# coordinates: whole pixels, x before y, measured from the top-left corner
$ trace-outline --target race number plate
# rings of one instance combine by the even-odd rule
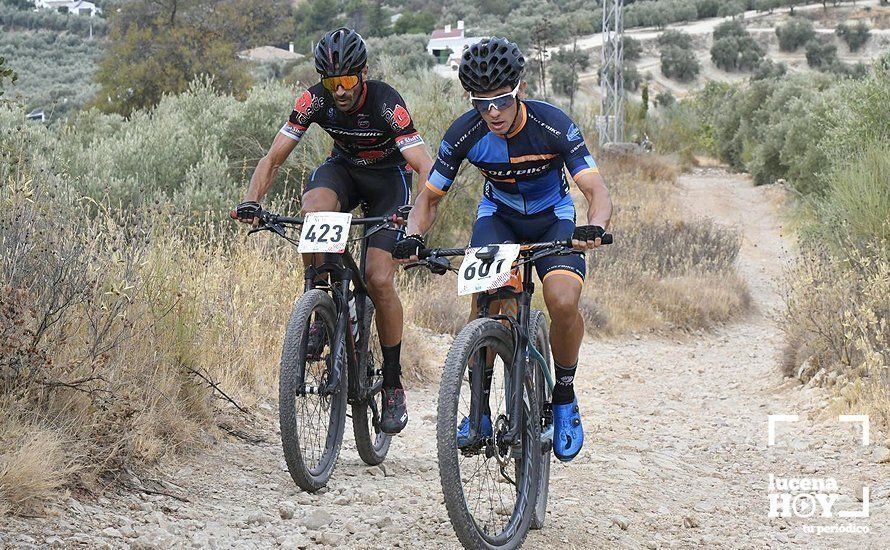
[[[298,249],[299,253],[343,253],[349,236],[350,223],[352,217],[351,213],[328,212],[306,213],[302,227]]]
[[[493,289],[506,285],[510,276],[512,263],[516,260],[520,251],[520,244],[500,244],[493,260],[489,262],[478,259],[475,254],[481,248],[471,248],[467,250],[458,275],[458,295],[466,295]]]

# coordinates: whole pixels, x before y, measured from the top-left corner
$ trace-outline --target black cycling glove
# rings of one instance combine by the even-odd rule
[[[573,233],[572,238],[573,240],[586,241],[593,241],[597,238],[603,239],[602,238],[605,233],[604,228],[596,225],[586,225],[582,226],[576,226]]]
[[[426,248],[423,236],[416,234],[405,237],[397,242],[394,247],[392,254],[395,259],[409,259],[413,256],[419,255],[420,251]]]
[[[255,201],[246,201],[239,204],[235,210],[237,218],[244,220],[253,220],[262,209],[259,203]]]

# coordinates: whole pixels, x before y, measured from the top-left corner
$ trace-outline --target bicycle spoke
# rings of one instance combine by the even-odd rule
[[[316,393],[298,395],[296,401],[296,408],[298,439],[305,464],[311,473],[317,473],[323,465],[329,428],[331,408],[331,396],[321,395]],[[328,363],[331,352],[330,337],[327,333],[327,327],[322,327],[324,331],[321,336],[323,344],[322,350],[313,350],[319,359],[311,359],[307,357],[304,369],[304,386],[319,391],[327,382]],[[321,319],[314,313],[309,320],[309,327]]]
[[[470,456],[459,456],[458,462],[468,508],[481,531],[490,536],[499,536],[510,522],[517,496],[515,485],[505,481],[501,472],[502,466],[495,457],[486,456],[487,448],[483,447],[478,454]],[[491,419],[494,424],[500,416],[507,415],[505,394],[506,382],[503,375],[505,371],[504,358],[499,356],[495,358],[489,396]],[[462,381],[458,400],[459,404],[456,421],[470,417],[471,383],[470,376],[466,375]],[[486,447],[494,446],[494,452],[499,452],[493,437]],[[498,429],[493,425],[493,430]]]

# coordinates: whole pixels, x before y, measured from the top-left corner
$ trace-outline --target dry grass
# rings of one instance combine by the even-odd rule
[[[746,284],[735,274],[734,265],[740,245],[738,235],[707,220],[690,220],[675,202],[677,169],[670,158],[656,155],[622,156],[607,157],[602,165],[616,207],[612,229],[617,243],[588,255],[588,280],[582,296],[581,307],[587,329],[591,334],[616,335],[632,332],[688,330],[703,329],[728,321],[747,311],[751,303]],[[584,201],[580,195],[575,198],[581,212]]]
[[[59,490],[65,485],[76,470],[71,450],[71,442],[66,440],[62,435],[46,428],[37,423],[29,422],[12,416],[8,404],[0,406],[3,415],[0,419],[0,516],[8,513],[31,512],[39,508],[44,501],[58,495]]]
[[[280,339],[291,306],[303,283],[297,255],[277,241],[263,237],[247,239],[216,219],[202,219],[201,212],[178,211],[183,223],[171,227],[172,212],[164,207],[133,216],[93,203],[64,200],[71,190],[53,181],[41,182],[24,162],[2,173],[0,228],[0,412],[0,497],[3,507],[16,511],[28,509],[66,484],[98,490],[105,484],[98,481],[157,464],[164,459],[202,448],[220,410],[235,410],[208,384],[209,380],[248,410],[258,399],[267,400],[275,394]],[[87,207],[101,210],[91,223],[72,224],[69,219],[90,220]],[[18,417],[28,412],[27,423]]]
[[[434,332],[455,335],[467,324],[471,303],[469,297],[461,297],[457,295],[456,283],[453,275],[437,276],[429,276],[425,273],[419,273],[417,278],[403,277],[400,285],[402,298],[406,312],[406,320],[411,324]]]
[[[837,258],[827,254],[823,247],[804,248],[799,259],[787,276],[787,307],[784,324],[788,344],[784,357],[785,374],[800,377],[803,381],[834,388],[842,410],[868,411],[874,421],[890,426],[890,260],[887,243],[875,243],[862,250],[850,250],[848,258]]]
[[[604,174],[608,181],[618,178],[651,184],[675,184],[679,173],[678,163],[676,159],[669,156],[654,154],[635,155],[631,154],[610,154],[602,156],[599,160]]]

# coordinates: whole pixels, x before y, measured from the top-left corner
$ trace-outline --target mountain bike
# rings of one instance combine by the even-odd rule
[[[459,281],[475,280],[479,283],[464,288],[476,291],[478,317],[461,330],[449,350],[440,384],[437,427],[439,473],[449,517],[459,539],[465,548],[508,549],[520,547],[530,530],[544,526],[549,492],[550,457],[553,441],[553,423],[551,397],[554,384],[547,319],[541,311],[530,308],[535,286],[532,280],[532,265],[542,257],[575,253],[570,240],[540,243],[494,245],[478,248],[430,249],[421,252],[419,261],[406,267],[423,266],[438,274],[457,270]],[[515,303],[515,312],[493,313],[492,303]],[[450,256],[466,256],[459,271],[450,266]],[[521,267],[521,278],[511,286],[504,284],[517,275]],[[606,233],[601,242],[611,244],[612,236]]]
[[[355,218],[343,213],[317,213],[299,217],[288,217],[262,211],[257,215],[261,224],[248,232],[269,231],[300,247],[301,252],[325,252],[322,265],[306,267],[304,293],[294,304],[286,329],[281,357],[279,383],[279,422],[284,455],[290,475],[301,489],[312,492],[326,485],[335,467],[344,435],[347,404],[351,406],[353,429],[358,453],[365,464],[376,465],[383,461],[390,447],[391,436],[382,432],[379,426],[382,403],[382,355],[374,321],[375,309],[364,280],[368,237],[380,230],[397,227],[392,218],[380,217]],[[360,262],[356,263],[346,245],[361,240]],[[350,240],[350,227],[364,227],[362,236]],[[287,229],[302,227],[299,241],[288,235]],[[308,242],[310,250],[302,249]]]

